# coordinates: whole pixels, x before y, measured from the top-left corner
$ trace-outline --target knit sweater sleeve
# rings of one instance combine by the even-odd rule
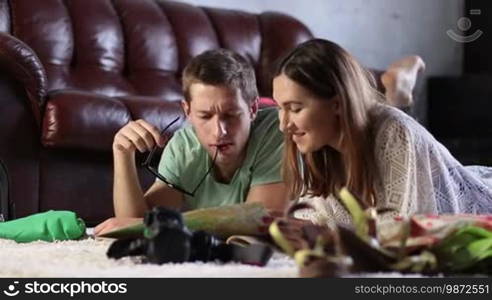
[[[390,117],[382,123],[376,136],[374,154],[378,172],[380,185],[376,192],[376,205],[378,209],[384,209],[388,211],[379,216],[381,221],[390,221],[396,216],[408,216],[415,212],[417,197],[417,169],[415,144],[414,137],[409,129],[401,119]]]

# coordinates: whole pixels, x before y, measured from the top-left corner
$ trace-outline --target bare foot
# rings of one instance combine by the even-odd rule
[[[419,72],[423,72],[425,69],[425,64],[421,57],[417,56],[408,56],[392,63],[381,77],[381,80],[386,90],[385,95],[389,104],[400,108],[409,107],[413,101],[412,91],[413,92]]]

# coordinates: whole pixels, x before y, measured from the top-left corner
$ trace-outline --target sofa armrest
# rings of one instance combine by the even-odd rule
[[[39,59],[32,49],[23,42],[9,34],[0,32],[0,61],[5,69],[4,71],[12,74],[15,80],[18,80],[23,86],[30,102],[30,106],[36,120],[37,124],[40,124],[41,116],[41,112],[44,106],[47,87],[47,78],[44,68]]]

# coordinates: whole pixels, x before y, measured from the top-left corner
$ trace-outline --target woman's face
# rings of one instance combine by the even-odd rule
[[[327,145],[332,147],[340,152],[340,139],[339,100],[336,96],[331,99],[322,99],[314,95],[308,90],[283,74],[274,78],[273,83],[273,96],[279,106],[280,130],[292,138],[298,149],[302,153],[308,153],[316,151]]]

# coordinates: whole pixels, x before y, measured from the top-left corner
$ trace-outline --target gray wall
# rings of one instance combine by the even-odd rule
[[[328,39],[338,43],[358,58],[361,63],[367,67],[383,70],[393,61],[406,55],[417,54],[423,58],[427,65],[426,71],[419,81],[415,94],[415,104],[410,113],[425,126],[427,122],[427,111],[426,84],[428,76],[445,75],[457,75],[462,73],[463,59],[463,44],[456,42],[447,36],[446,31],[452,29],[458,32],[457,25],[457,20],[464,15],[464,0],[303,0],[248,0],[244,1],[234,0],[177,0],[201,6],[206,6],[239,9],[255,13],[274,10],[286,13],[296,17],[308,26],[316,37]]]
[[[295,16],[307,25],[313,32],[315,36],[335,41],[355,55],[365,66],[381,69],[385,69],[392,61],[406,55],[415,53],[423,57],[427,64],[427,75],[455,75],[460,73],[462,69],[462,44],[455,42],[446,35],[447,29],[456,29],[456,22],[462,14],[464,5],[464,0],[304,0],[249,0],[245,1],[231,0],[179,0],[197,5],[239,9],[257,13],[270,10],[280,11]]]

